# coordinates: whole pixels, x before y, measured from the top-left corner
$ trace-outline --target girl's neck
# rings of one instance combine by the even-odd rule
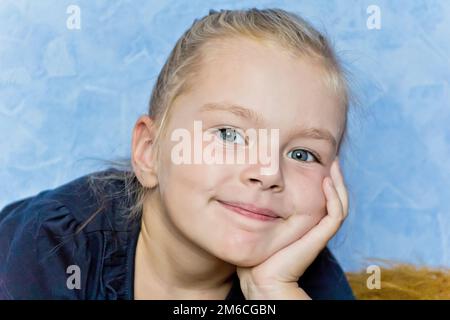
[[[197,246],[179,232],[167,216],[157,199],[150,199],[144,204],[142,218],[141,229],[138,241],[135,262],[135,299],[225,299],[232,286],[232,277],[236,267],[221,260]],[[160,194],[155,190],[154,194]]]

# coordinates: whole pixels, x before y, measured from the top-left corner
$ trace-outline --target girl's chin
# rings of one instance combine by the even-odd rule
[[[265,255],[247,254],[245,255],[241,254],[237,254],[227,253],[226,256],[220,257],[221,259],[230,264],[234,265],[238,267],[250,267],[258,265],[265,261],[269,256],[270,255]]]

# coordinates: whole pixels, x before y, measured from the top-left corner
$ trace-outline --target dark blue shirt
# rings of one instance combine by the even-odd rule
[[[91,190],[86,175],[52,190],[45,190],[36,195],[8,204],[0,213],[0,299],[133,299],[134,259],[140,227],[140,218],[130,219],[127,210],[130,199],[124,195],[108,198],[102,202]],[[326,247],[309,267],[299,280],[299,284],[309,295],[312,299],[355,299],[343,271],[330,251]],[[233,273],[233,286],[225,300],[244,300],[237,275]],[[114,180],[101,189],[107,194],[119,194],[124,188],[124,181]],[[94,174],[103,174],[115,169],[109,169]],[[103,208],[97,214],[93,215],[99,208]],[[79,281],[73,279],[79,275]]]

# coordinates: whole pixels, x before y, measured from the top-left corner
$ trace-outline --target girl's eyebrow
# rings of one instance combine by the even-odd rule
[[[219,103],[211,102],[203,105],[200,109],[201,113],[213,111],[223,111],[232,113],[239,117],[249,120],[253,121],[255,123],[262,125],[265,123],[264,118],[260,114],[249,108],[235,104],[223,103]],[[289,132],[289,133],[293,135],[300,135],[300,136],[318,140],[323,140],[329,142],[335,149],[337,146],[337,142],[334,136],[330,132],[329,130],[310,127],[306,128],[302,126],[298,126]]]
[[[265,123],[262,116],[260,114],[249,108],[235,104],[223,103],[216,103],[207,103],[202,106],[200,110],[201,113],[211,111],[220,111],[231,112],[237,116],[261,125]]]
[[[294,132],[296,131],[299,136],[310,138],[312,139],[323,140],[328,142],[333,146],[334,150],[337,146],[337,142],[335,138],[330,132],[330,131],[326,129],[310,128],[306,128],[299,126],[297,131],[295,129],[290,132]]]

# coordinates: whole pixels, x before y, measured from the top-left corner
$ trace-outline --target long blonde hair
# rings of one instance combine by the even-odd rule
[[[158,129],[154,145],[156,154],[159,155],[159,142],[171,114],[171,107],[177,97],[188,91],[190,87],[195,83],[194,79],[201,67],[206,47],[216,40],[223,40],[235,37],[245,37],[260,41],[266,41],[279,45],[280,48],[297,57],[307,57],[322,65],[325,72],[324,80],[334,91],[339,98],[345,112],[344,130],[341,141],[345,138],[346,134],[347,113],[349,101],[349,91],[344,71],[327,39],[318,31],[307,22],[296,14],[280,9],[259,9],[254,8],[245,10],[225,10],[217,11],[211,10],[209,14],[200,19],[195,19],[193,23],[177,41],[162,69],[153,88],[149,104],[148,114],[153,120]],[[153,190],[141,185],[133,171],[130,158],[117,161],[106,161],[118,170],[106,174],[98,175],[91,175],[90,184],[95,193],[101,193],[98,182],[108,183],[114,180],[120,180],[124,182],[124,188],[113,194],[102,194],[103,197],[113,197],[125,194],[133,199],[130,203],[129,212],[130,216],[139,216],[147,195]]]

